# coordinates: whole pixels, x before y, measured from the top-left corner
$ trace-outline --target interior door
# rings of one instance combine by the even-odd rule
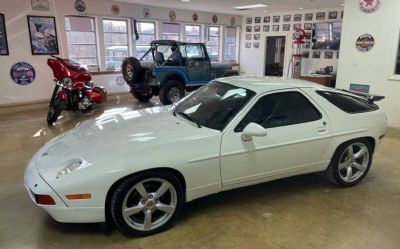
[[[315,167],[320,167],[323,162],[320,161],[331,139],[331,129],[326,115],[323,110],[316,106],[314,102],[300,90],[288,90],[268,94],[260,97],[255,103],[247,109],[223,135],[221,147],[221,176],[224,187],[255,181],[261,182],[271,177],[288,175]],[[259,124],[266,129],[267,135],[263,137],[254,137],[249,141],[242,140],[242,130],[251,122]]]
[[[284,36],[270,36],[266,37],[266,42],[265,65],[265,76],[277,76],[282,77],[283,75],[284,61],[285,57],[286,37]]]
[[[211,66],[210,62],[207,58],[206,54],[205,54],[203,46],[199,45],[187,45],[185,46],[186,58],[186,64],[189,78],[191,82],[206,82],[210,80],[211,70]]]

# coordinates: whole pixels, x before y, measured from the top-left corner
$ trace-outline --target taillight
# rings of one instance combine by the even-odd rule
[[[36,194],[34,195],[35,199],[35,200],[37,204],[46,205],[54,205],[56,204],[54,200],[51,196],[47,195],[42,195]]]
[[[152,77],[153,75],[151,70],[147,71],[146,72],[146,76],[148,80],[148,83],[151,83],[152,79]]]

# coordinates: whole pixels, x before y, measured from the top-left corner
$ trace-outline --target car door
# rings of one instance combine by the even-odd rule
[[[272,178],[278,178],[303,172],[318,168],[322,164],[321,158],[328,146],[331,138],[331,128],[326,113],[310,98],[299,89],[292,89],[276,92],[271,92],[263,95],[249,105],[247,110],[243,111],[227,129],[223,135],[221,146],[221,177],[225,189],[239,184],[248,185],[255,181],[262,182]],[[242,140],[242,130],[251,122],[261,125],[266,131],[266,136],[258,137],[253,136],[249,141]]]
[[[195,44],[191,45],[187,44],[186,46],[186,65],[189,78],[191,83],[202,83],[210,81],[211,69],[211,65],[209,60],[205,52],[203,47],[199,44]]]

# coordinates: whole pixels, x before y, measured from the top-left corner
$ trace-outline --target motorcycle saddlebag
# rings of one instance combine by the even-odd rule
[[[107,101],[107,92],[104,87],[95,86],[92,90],[92,99],[93,99],[95,103],[99,104],[103,103]]]

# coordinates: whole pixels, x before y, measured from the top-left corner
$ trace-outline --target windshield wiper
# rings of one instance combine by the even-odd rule
[[[197,128],[201,128],[201,126],[199,122],[200,121],[198,121],[189,115],[181,111],[178,111],[177,114],[178,114],[185,118],[194,123],[199,127]]]

